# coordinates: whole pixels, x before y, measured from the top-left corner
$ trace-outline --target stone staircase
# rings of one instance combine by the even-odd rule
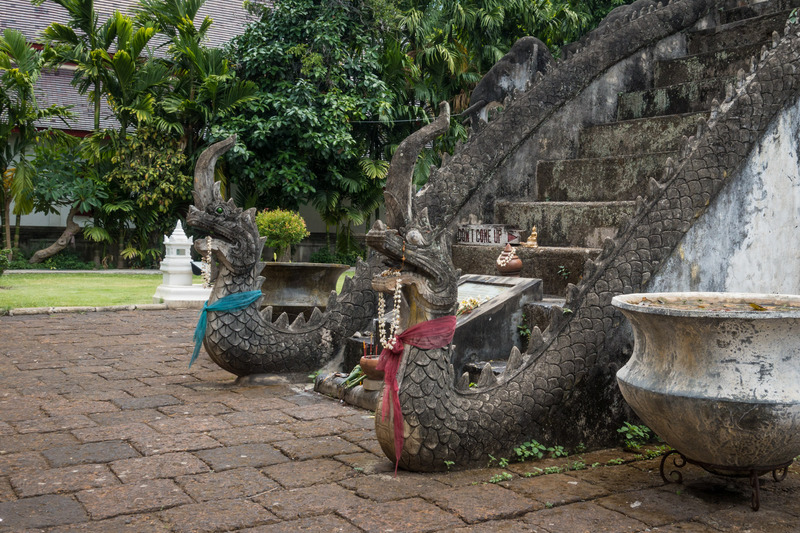
[[[716,24],[706,29],[686,32],[684,57],[654,62],[650,78],[642,89],[618,95],[616,122],[588,126],[581,130],[575,158],[537,161],[535,184],[526,199],[498,199],[495,204],[495,222],[520,227],[525,237],[533,225],[537,226],[539,248],[519,248],[518,252],[525,265],[523,276],[542,278],[545,294],[563,296],[567,283],[577,283],[587,258],[593,258],[600,252],[605,238],[613,236],[617,230],[634,213],[637,196],[645,196],[651,178],[660,179],[669,158],[675,160],[685,138],[692,136],[703,121],[707,119],[714,101],[723,102],[727,85],[734,82],[739,71],[749,72],[751,59],[760,53],[762,46],[770,46],[774,31],[781,32],[792,9],[800,4],[800,0],[776,0],[741,6],[731,2],[715,14]],[[454,260],[458,267],[459,253],[469,253],[454,246]]]

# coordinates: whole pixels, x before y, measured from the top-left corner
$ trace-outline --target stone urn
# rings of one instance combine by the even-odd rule
[[[261,289],[264,296],[264,306],[273,306],[273,319],[277,318],[282,312],[287,312],[291,321],[302,312],[308,320],[314,307],[319,307],[321,311],[325,310],[331,291],[336,289],[338,278],[351,267],[345,264],[294,262],[271,262],[265,264],[261,274],[265,279]]]
[[[628,319],[633,327],[634,347],[630,361],[616,374],[623,397],[643,421],[668,444],[677,450],[684,460],[723,475],[750,475],[756,500],[759,474],[784,471],[800,451],[800,296],[729,293],[653,293],[616,296],[611,301]]]

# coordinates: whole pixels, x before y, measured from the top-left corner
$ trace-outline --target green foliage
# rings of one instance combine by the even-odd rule
[[[625,422],[623,426],[616,431],[623,437],[625,447],[630,450],[638,450],[641,446],[645,444],[653,437],[653,433],[647,426],[641,425],[635,425]]]
[[[503,472],[493,476],[489,479],[489,483],[497,484],[505,481],[509,481],[513,479],[513,475],[508,472]]]
[[[53,270],[92,270],[98,268],[94,263],[84,261],[78,254],[71,250],[65,249],[55,255],[48,258],[40,264],[35,266],[38,268]]]
[[[246,103],[255,99],[256,85],[248,81],[240,80],[231,69],[221,49],[209,49],[201,44],[213,21],[207,16],[197,25],[195,21],[206,0],[140,0],[136,18],[144,28],[152,24],[168,40],[167,57],[162,61],[168,72],[167,83],[158,85],[155,94],[157,103],[155,120],[159,129],[181,136],[186,147],[186,154],[192,159],[208,140],[211,128],[216,122],[223,119],[239,109]]]
[[[570,454],[561,446],[553,446],[547,448],[548,452],[549,452],[551,457],[555,458],[566,457]]]
[[[624,464],[625,461],[621,458],[616,458],[614,459],[608,460],[606,464],[612,466],[620,465]]]
[[[271,210],[266,209],[256,214],[256,222],[260,235],[266,238],[266,245],[275,249],[276,256],[280,259],[287,248],[292,245],[298,243],[309,234],[306,228],[305,222],[301,216],[293,211],[278,209]]]
[[[533,459],[542,459],[547,451],[546,447],[535,440],[530,440],[513,449],[517,456],[517,460],[521,462]]]
[[[340,2],[321,2],[317,0],[286,0],[267,9],[253,4],[252,9],[259,19],[249,24],[244,33],[232,41],[230,56],[236,58],[236,71],[241,77],[258,85],[257,97],[248,103],[241,113],[223,120],[217,131],[219,138],[232,131],[238,134],[240,142],[226,157],[232,177],[245,195],[258,197],[261,205],[294,209],[304,202],[311,202],[327,225],[338,227],[337,252],[349,252],[353,224],[362,224],[381,205],[383,179],[388,168],[379,133],[388,121],[393,97],[380,77],[379,50],[379,25],[374,6],[366,1]]]
[[[568,453],[563,446],[555,446],[547,447],[535,440],[531,440],[520,445],[513,449],[517,456],[516,459],[521,462],[528,460],[544,458],[545,454],[549,454],[553,458],[567,457]]]
[[[0,249],[0,277],[6,269],[10,266],[10,261],[9,257],[11,254],[11,249]]]
[[[455,464],[454,461],[451,461],[445,460],[444,463],[447,470],[449,472],[451,468]]]
[[[184,208],[190,199],[193,182],[192,176],[186,173],[187,159],[182,150],[177,139],[146,126],[141,126],[132,134],[120,139],[111,158],[114,168],[103,178],[110,184],[114,182],[133,199],[138,207],[168,215],[172,222],[177,217],[175,213],[177,208]]]
[[[316,251],[310,255],[309,262],[316,263],[328,263],[347,264],[353,266],[355,265],[358,259],[363,259],[366,255],[366,250],[361,250],[360,252],[342,253],[337,252],[335,253],[331,252],[329,248],[323,247]]]
[[[36,168],[31,162],[28,154],[37,146],[52,145],[65,137],[53,131],[40,131],[37,125],[41,120],[54,119],[67,120],[71,115],[67,107],[59,106],[39,107],[34,90],[44,64],[42,53],[29,44],[21,32],[11,29],[5,29],[0,37],[0,194],[2,198],[2,213],[6,249],[12,247],[10,230],[11,218],[10,205],[14,202],[14,213],[18,215],[30,213],[34,207],[32,191],[36,180]]]
[[[524,313],[522,317],[522,322],[516,326],[520,337],[524,342],[526,346],[531,336],[531,330],[527,323],[527,318]]]

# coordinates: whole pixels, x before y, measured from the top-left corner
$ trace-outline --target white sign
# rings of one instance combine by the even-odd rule
[[[464,225],[458,226],[457,235],[457,244],[491,245],[520,244],[520,230],[506,225],[482,224],[476,225]]]

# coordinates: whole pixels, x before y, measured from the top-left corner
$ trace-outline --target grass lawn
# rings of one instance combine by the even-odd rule
[[[144,304],[153,303],[153,296],[157,287],[162,283],[162,275],[126,274],[103,274],[89,273],[60,274],[3,274],[0,278],[0,309],[10,309],[30,307],[100,306],[117,305]],[[350,271],[342,276],[337,284],[337,291],[341,291],[344,275],[354,275]],[[202,278],[195,276],[194,283],[202,283]]]
[[[83,273],[67,274],[5,274],[0,277],[0,309],[32,307],[71,306],[96,306],[142,304],[153,303],[153,296],[157,287],[162,283],[162,275],[140,275]]]

